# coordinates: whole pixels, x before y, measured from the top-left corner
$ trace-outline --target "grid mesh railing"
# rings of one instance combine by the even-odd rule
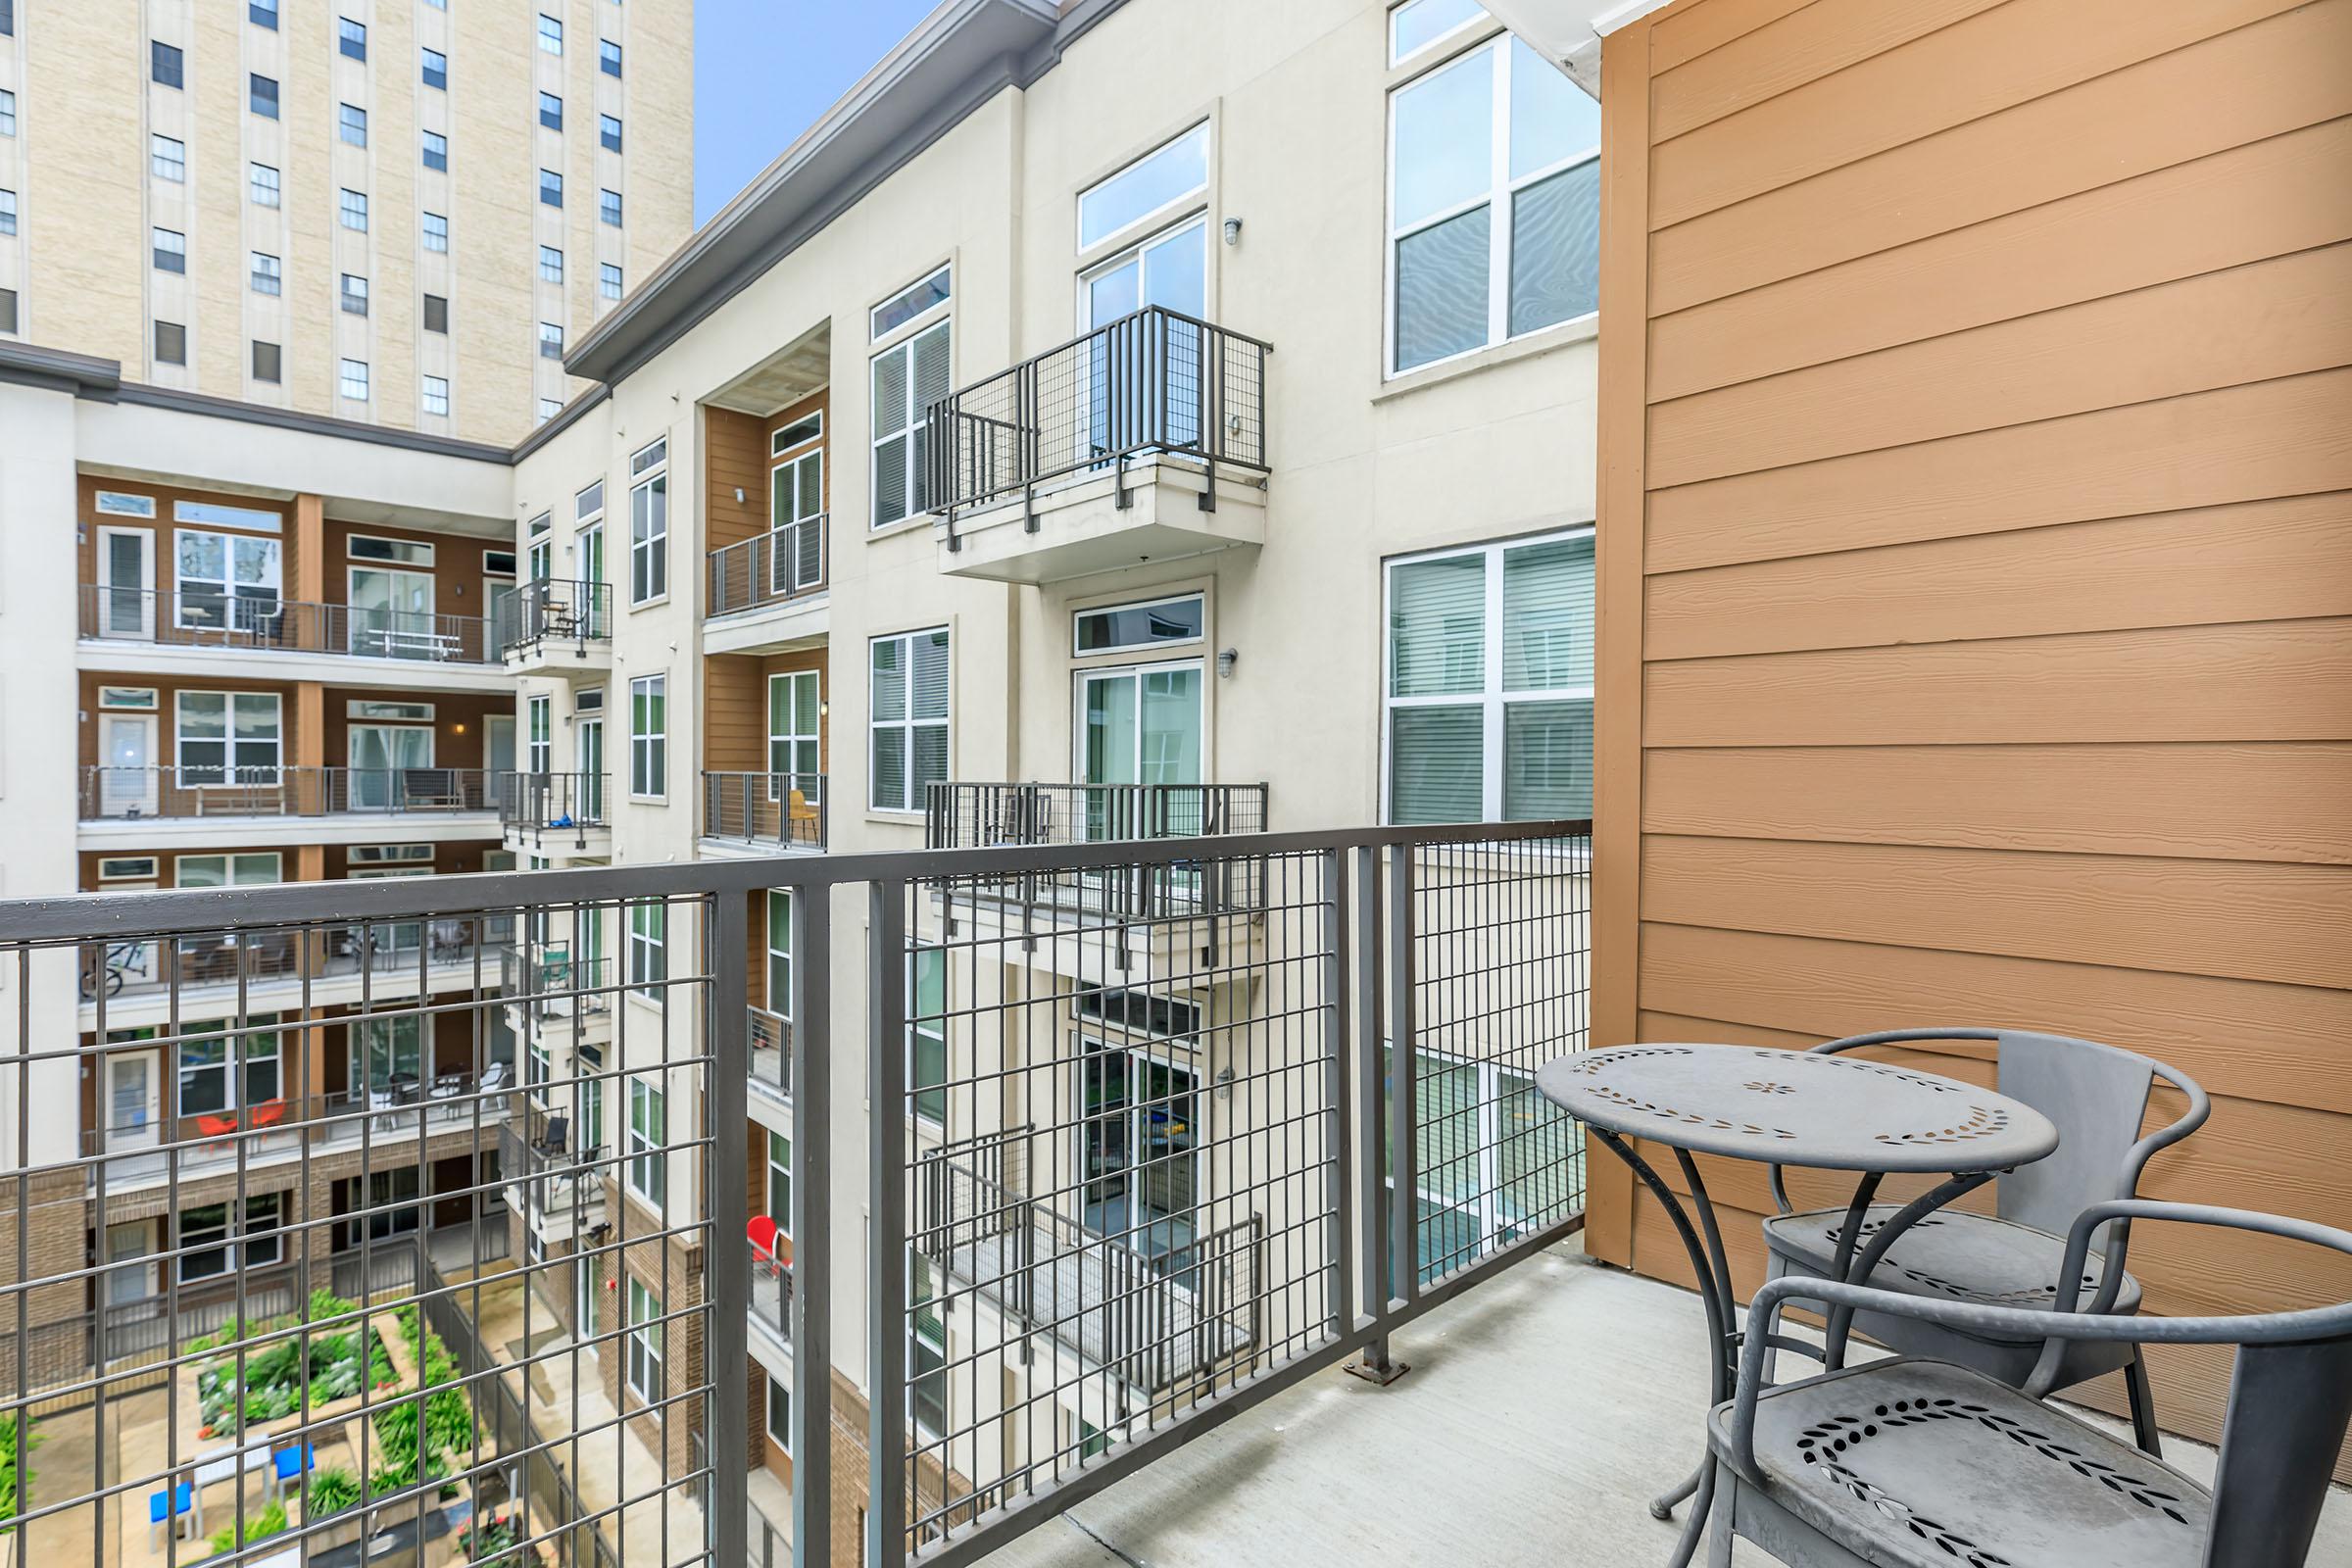
[[[1264,832],[1267,825],[1267,785],[947,782],[928,786],[925,810],[926,844],[933,849],[1069,846],[1134,840],[1165,840]],[[1226,859],[1212,868],[1183,858],[1107,869],[1070,865],[1024,871],[964,889],[968,895],[1015,901],[1039,907],[1042,918],[1060,908],[1151,918],[1228,909],[1247,910],[1256,899],[1257,866],[1250,859]]]
[[[144,767],[85,766],[81,771],[79,816],[85,821],[154,818],[314,816],[336,814],[434,815],[492,810],[499,782],[509,776],[474,767],[428,766],[380,768],[223,764]]]
[[[714,616],[820,593],[827,586],[827,516],[821,514],[781,525],[749,539],[708,552],[706,616]]]
[[[1123,471],[1130,459],[1156,454],[1182,454],[1211,467],[1207,505],[1213,505],[1215,466],[1266,470],[1265,365],[1270,345],[1156,305],[1145,308],[963,388],[930,407],[925,430],[931,508],[944,514],[953,546],[958,515],[1066,474],[1097,469]]]
[[[169,591],[85,583],[81,587],[80,636],[88,639],[245,651],[279,651],[460,664],[496,664],[500,656],[486,617],[285,600],[270,596],[232,595],[220,588]]]

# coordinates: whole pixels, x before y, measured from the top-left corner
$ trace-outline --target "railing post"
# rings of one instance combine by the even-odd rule
[[[794,1135],[791,1219],[795,1252],[789,1321],[794,1354],[790,1443],[794,1461],[792,1546],[794,1568],[831,1568],[830,1310],[832,1296],[830,1093],[831,887],[818,882],[794,892],[793,1023],[784,1046]]]
[[[1325,1088],[1329,1124],[1326,1140],[1325,1193],[1329,1219],[1324,1240],[1329,1268],[1332,1332],[1344,1336],[1355,1327],[1353,1261],[1348,1254],[1353,1217],[1349,1101],[1347,1069],[1351,1057],[1349,995],[1348,990],[1348,868],[1345,853],[1334,848],[1317,857],[1324,894],[1321,936],[1324,952],[1321,980],[1326,1011]]]
[[[907,1275],[904,1165],[906,1137],[906,882],[881,879],[869,885],[869,1210],[872,1239],[867,1295],[869,1360],[869,1499],[864,1562],[871,1568],[901,1568],[906,1556],[906,1333]]]
[[[1378,849],[1367,844],[1354,849],[1356,1052],[1354,1072],[1361,1200],[1355,1214],[1369,1317],[1377,1324],[1388,1320],[1392,1289],[1390,1209],[1393,1196],[1384,1175],[1384,1093],[1383,934]],[[1390,1359],[1388,1338],[1384,1331],[1369,1342],[1360,1359],[1348,1365],[1348,1372],[1379,1384],[1392,1383],[1407,1369]]]
[[[741,1242],[748,1226],[748,1001],[745,956],[748,947],[747,894],[719,893],[711,897],[708,923],[708,972],[712,978],[707,1026],[710,1050],[706,1101],[708,1207],[711,1228],[705,1255],[708,1286],[705,1370],[706,1430],[718,1439],[706,1446],[712,1513],[709,1521],[714,1564],[739,1565],[747,1561],[747,1467],[729,1440],[747,1436],[749,1260]]]

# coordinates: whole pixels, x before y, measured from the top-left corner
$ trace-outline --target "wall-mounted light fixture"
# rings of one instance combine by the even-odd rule
[[[1219,652],[1216,658],[1217,672],[1220,678],[1230,678],[1238,662],[1238,650],[1229,647]]]
[[[1243,226],[1243,220],[1238,217],[1231,217],[1224,220],[1222,229],[1224,243],[1229,247],[1238,246]]]

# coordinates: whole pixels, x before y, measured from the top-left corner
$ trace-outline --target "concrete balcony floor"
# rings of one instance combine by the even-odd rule
[[[1221,1568],[1240,1563],[1281,1563],[1287,1568],[1394,1568],[1445,1563],[1499,1568],[1574,1563],[1639,1568],[1665,1562],[1680,1526],[1651,1520],[1645,1501],[1690,1469],[1703,1446],[1703,1311],[1694,1294],[1596,1266],[1566,1248],[1516,1268],[1434,1311],[1396,1339],[1391,1353],[1411,1371],[1385,1390],[1331,1369],[1239,1417],[989,1557],[990,1568]],[[2352,1490],[2332,1489],[2308,1563],[2352,1564]],[[2201,1481],[2211,1478],[2213,1450],[2172,1437],[2166,1459]],[[1777,1562],[1742,1541],[1734,1559],[1742,1568]],[[2127,1442],[2128,1428],[2094,1416]]]

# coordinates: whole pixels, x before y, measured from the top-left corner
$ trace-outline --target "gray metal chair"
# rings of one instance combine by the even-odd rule
[[[2063,1235],[2087,1205],[2132,1196],[2150,1156],[2202,1126],[2211,1109],[2205,1093],[2187,1076],[2152,1058],[2097,1042],[2023,1031],[1936,1027],[1864,1034],[1814,1047],[1816,1054],[1920,1041],[1984,1040],[1997,1044],[1998,1090],[2046,1114],[2062,1136],[2055,1154],[1998,1177],[1995,1216],[1944,1206],[1987,1177],[1958,1177],[1906,1205],[1872,1203],[1876,1181],[1866,1177],[1848,1207],[1792,1212],[1779,1165],[1769,1175],[1780,1213],[1764,1222],[1769,1277],[1839,1278],[1840,1239],[1855,1236],[1843,1251],[1859,1265],[1849,1277],[1918,1298],[2046,1310],[2059,1295]],[[1828,1366],[1838,1368],[1849,1329],[1903,1352],[1957,1362],[2016,1387],[2034,1370],[2039,1347],[2034,1335],[1989,1335],[1913,1319],[1832,1309]],[[2161,1448],[2146,1373],[2136,1346],[2120,1342],[2076,1342],[2068,1346],[2050,1386],[2061,1389],[2122,1370],[2139,1446],[2152,1455]],[[2102,1256],[2074,1280],[2097,1294],[2089,1310],[2130,1315],[2138,1309],[2141,1288],[2122,1269],[2129,1223],[2111,1225]],[[2144,1138],[2140,1134],[2153,1083],[2160,1078],[2181,1091],[2189,1103],[2183,1116]]]
[[[2246,1316],[2195,1318],[2131,1317],[2074,1310],[2093,1230],[2110,1220],[2178,1221],[2256,1232],[2352,1252],[2352,1234],[2294,1219],[2203,1206],[2122,1200],[2089,1205],[2072,1226],[2063,1258],[2069,1273],[2052,1308],[1998,1306],[1820,1280],[1788,1278],[1766,1284],[1750,1307],[1736,1396],[1713,1410],[1708,1430],[1716,1476],[1709,1565],[1730,1568],[1735,1535],[1800,1568],[2296,1568],[2305,1562],[2352,1409],[2352,1303]],[[2068,1344],[2235,1344],[2221,1453],[2210,1490],[2043,1400]],[[2023,1391],[1951,1363],[1900,1356],[1768,1389],[1763,1383],[1784,1307],[1792,1299],[1824,1300],[1995,1341],[2048,1336]]]

